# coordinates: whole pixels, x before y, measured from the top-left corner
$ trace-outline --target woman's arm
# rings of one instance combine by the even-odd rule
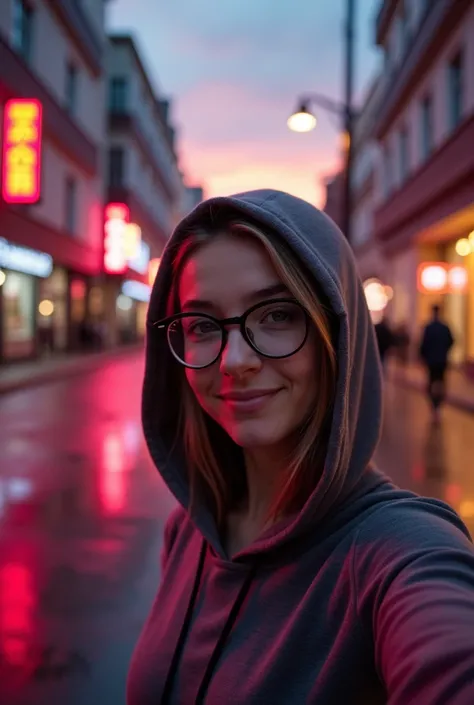
[[[359,559],[358,602],[361,616],[371,622],[377,670],[386,688],[388,705],[474,705],[474,549],[468,537],[463,533],[459,519],[441,504],[415,499],[408,506],[388,509],[377,529],[373,521],[360,534],[358,544]]]

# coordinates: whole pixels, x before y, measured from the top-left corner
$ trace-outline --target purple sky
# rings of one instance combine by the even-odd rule
[[[131,32],[158,92],[173,99],[172,118],[178,130],[180,162],[189,182],[202,183],[208,195],[225,194],[256,187],[271,187],[286,190],[319,205],[325,200],[320,181],[337,167],[339,156],[338,119],[318,111],[318,128],[310,134],[293,134],[286,128],[286,119],[296,105],[298,96],[312,90],[340,100],[343,88],[342,40],[345,0],[154,0],[114,0],[109,7],[109,25],[112,30]],[[373,47],[374,17],[381,0],[357,0],[356,96],[360,99],[378,64],[378,54]]]

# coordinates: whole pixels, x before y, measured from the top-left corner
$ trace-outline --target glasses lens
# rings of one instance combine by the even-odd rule
[[[168,326],[168,342],[171,350],[177,359],[186,366],[197,368],[204,367],[213,363],[217,358],[220,352],[222,344],[222,330],[214,320],[203,315],[192,315],[177,319]]]
[[[275,303],[270,302],[262,305],[255,309],[246,317],[246,331],[255,348],[264,355],[271,357],[283,357],[291,355],[301,347],[305,340],[307,332],[307,318],[305,312],[298,304],[289,302]]]

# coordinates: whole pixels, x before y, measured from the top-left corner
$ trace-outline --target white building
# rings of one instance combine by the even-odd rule
[[[3,300],[0,316],[0,360],[8,361],[37,354],[46,347],[58,350],[76,347],[80,328],[89,313],[89,296],[97,302],[96,276],[102,271],[103,197],[102,149],[105,133],[105,98],[103,76],[103,63],[106,38],[104,27],[104,2],[97,0],[70,2],[66,0],[0,0],[0,111],[2,148],[7,149],[3,117],[12,114],[4,107],[11,98],[38,101],[42,109],[42,138],[38,150],[41,160],[41,175],[39,199],[26,205],[12,204],[15,195],[11,189],[0,199],[0,236],[3,240],[0,258],[0,296]],[[49,277],[49,266],[39,266],[49,261],[53,270]]]
[[[446,318],[452,327],[456,338],[455,360],[462,362],[474,360],[474,234],[472,253],[463,257],[455,251],[458,240],[468,238],[474,224],[474,3],[449,0],[383,0],[376,21],[376,38],[385,55],[384,71],[365,111],[370,124],[358,155],[354,187],[356,191],[354,241],[363,276],[379,276],[393,288],[394,295],[388,311],[393,324],[407,323],[414,341],[418,339],[420,328],[429,316],[432,304],[442,302]],[[453,287],[427,293],[419,278],[420,265],[439,263],[445,268],[459,264],[467,275],[468,286],[462,291]],[[430,288],[434,282],[426,280]]]

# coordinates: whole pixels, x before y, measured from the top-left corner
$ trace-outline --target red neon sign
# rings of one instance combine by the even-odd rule
[[[124,274],[128,266],[128,260],[126,250],[126,232],[130,214],[128,206],[122,203],[112,203],[107,205],[105,212],[104,239],[104,268],[107,273],[112,274]]]
[[[37,99],[11,99],[5,104],[4,111],[2,162],[2,197],[6,203],[31,204],[38,202],[41,194],[41,153],[42,131],[42,105]]]

